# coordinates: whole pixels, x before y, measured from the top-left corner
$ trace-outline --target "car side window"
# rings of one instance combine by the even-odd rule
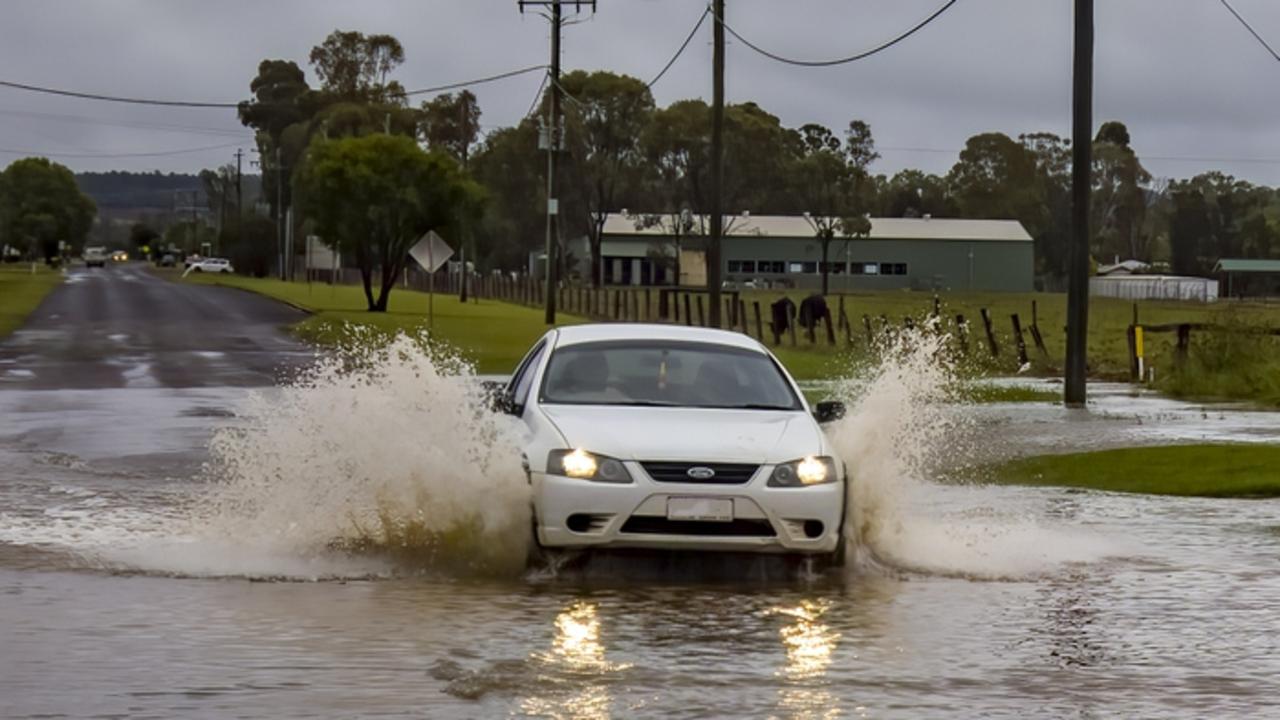
[[[531,389],[537,365],[546,347],[546,342],[542,341],[530,351],[512,379],[509,387],[511,392],[510,396],[514,405],[521,406],[525,404]]]

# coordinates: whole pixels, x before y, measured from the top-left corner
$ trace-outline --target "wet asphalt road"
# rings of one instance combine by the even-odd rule
[[[24,327],[0,344],[0,389],[192,388],[266,386],[311,356],[306,347],[289,338],[281,329],[306,317],[304,313],[268,299],[236,289],[173,282],[154,274],[141,264],[131,263],[98,269],[74,268],[33,314]]]

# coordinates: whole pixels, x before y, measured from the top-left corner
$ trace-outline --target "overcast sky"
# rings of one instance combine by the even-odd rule
[[[537,14],[519,14],[514,0],[0,0],[0,79],[98,93],[213,102],[244,100],[260,59],[285,57],[305,66],[308,50],[336,28],[396,35],[405,46],[406,61],[395,77],[412,90],[547,62],[549,29]],[[776,64],[729,40],[726,90],[730,101],[754,100],[792,126],[814,121],[839,130],[853,117],[869,121],[883,157],[873,169],[887,174],[909,166],[943,174],[968,136],[985,131],[1070,133],[1071,0],[963,0],[908,41],[867,60],[835,68],[811,69]],[[1102,0],[1098,3],[1095,118],[1124,120],[1147,167],[1157,176],[1184,177],[1215,168],[1255,182],[1280,186],[1280,66],[1216,0]],[[46,96],[0,87],[0,167],[22,154],[47,154],[77,170],[108,169],[190,171],[228,162],[237,147],[252,148],[252,138],[230,110],[139,107]],[[942,0],[727,0],[726,22],[749,40],[780,54],[808,60],[842,56],[877,44],[929,15]],[[663,66],[703,12],[705,0],[599,0],[598,12],[564,31],[564,68],[607,69],[649,79]],[[709,22],[669,74],[654,89],[658,103],[711,94]],[[541,78],[535,73],[476,87],[486,130],[514,123],[528,110]],[[1280,1],[1230,0],[1272,46],[1280,48]],[[100,157],[107,154],[164,153],[213,146],[217,149],[149,157]]]

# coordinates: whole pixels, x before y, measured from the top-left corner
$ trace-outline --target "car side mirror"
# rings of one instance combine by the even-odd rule
[[[846,407],[844,403],[839,401],[825,401],[816,403],[813,410],[813,416],[819,424],[826,424],[845,417],[846,411]]]

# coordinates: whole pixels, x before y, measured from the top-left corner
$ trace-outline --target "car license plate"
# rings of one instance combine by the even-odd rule
[[[733,500],[729,498],[670,497],[667,504],[667,519],[672,520],[721,522],[729,522],[733,520]]]

